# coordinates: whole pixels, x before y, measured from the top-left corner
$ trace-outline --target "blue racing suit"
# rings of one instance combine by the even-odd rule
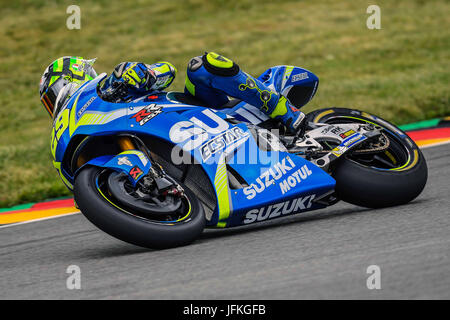
[[[210,52],[200,56],[192,58],[188,64],[184,94],[191,95],[212,107],[220,107],[229,102],[229,96],[246,102],[258,108],[270,117],[279,120],[289,132],[295,133],[306,116],[298,109],[309,101],[315,94],[318,84],[318,78],[309,71],[297,67],[285,66],[274,67],[267,70],[259,78],[255,78],[241,70],[239,66],[231,60],[214,52]],[[117,94],[112,96],[111,101],[128,101],[140,96],[167,88],[173,81],[177,72],[176,68],[168,62],[159,62],[151,65],[134,62],[124,62],[115,67],[114,71],[104,82],[101,86],[101,91],[107,96],[109,92],[117,91]],[[122,86],[121,90],[116,90],[118,86]]]

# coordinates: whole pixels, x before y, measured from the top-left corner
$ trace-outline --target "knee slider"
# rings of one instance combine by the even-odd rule
[[[214,52],[210,52],[204,54],[201,59],[206,70],[211,73],[215,75],[228,77],[230,76],[234,76],[238,74],[240,70],[239,66],[231,60]]]
[[[200,68],[202,66],[203,62],[201,56],[198,56],[191,59],[188,64],[188,71],[193,72],[194,72]]]

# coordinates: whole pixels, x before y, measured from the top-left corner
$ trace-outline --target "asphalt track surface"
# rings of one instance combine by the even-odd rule
[[[113,238],[95,228],[80,214],[0,229],[0,299],[259,299],[450,299],[450,144],[424,149],[429,169],[429,179],[424,192],[411,204],[387,209],[371,210],[343,203],[321,210],[239,228],[220,230],[207,230],[200,239],[190,246],[161,251],[152,251],[127,244]],[[68,265],[78,265],[81,270],[81,290],[68,290],[66,285]],[[381,271],[381,290],[369,290],[366,285],[367,269],[371,265],[378,265]]]

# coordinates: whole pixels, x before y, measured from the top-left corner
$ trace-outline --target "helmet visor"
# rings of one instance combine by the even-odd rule
[[[62,77],[58,79],[50,86],[47,89],[41,96],[41,101],[44,105],[51,116],[53,116],[54,109],[56,100],[58,93],[62,90],[64,86],[68,84],[70,81]]]
[[[58,94],[55,104],[55,108],[53,114],[53,118],[55,118],[60,112],[63,108],[65,104],[68,100],[79,87],[79,83],[70,82],[72,83],[67,84]]]

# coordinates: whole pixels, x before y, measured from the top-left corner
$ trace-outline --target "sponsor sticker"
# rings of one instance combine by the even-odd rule
[[[341,156],[344,153],[349,149],[346,147],[340,146],[335,147],[332,151],[332,155],[333,154],[337,157]]]
[[[365,136],[362,135],[358,133],[355,133],[348,138],[342,142],[340,146],[343,146],[347,148],[351,147],[354,144],[362,140],[366,139]]]
[[[293,170],[296,166],[294,162],[288,157],[284,158],[262,174],[256,179],[255,183],[253,183],[249,186],[244,188],[243,191],[246,196],[249,200],[254,198],[258,194],[262,192],[267,188],[275,184],[275,181],[282,179],[287,173]]]
[[[353,133],[355,134],[351,135],[343,141],[340,145],[336,147],[332,150],[332,154],[333,154],[337,157],[341,156],[344,153],[352,146],[357,143],[361,141],[366,139],[366,137],[365,136],[358,133]]]
[[[130,171],[129,173],[135,181],[136,180],[143,174],[143,172],[138,166],[134,166]]]
[[[326,133],[330,132],[334,134],[337,135],[341,134],[344,130],[343,128],[331,125],[327,126],[320,132],[323,134],[328,134]]]
[[[314,194],[293,199],[283,202],[274,204],[264,207],[257,209],[253,209],[249,211],[245,214],[244,224],[248,224],[253,223],[258,221],[262,221],[278,217],[292,214],[300,212],[308,209],[312,207],[313,202],[312,202],[316,195]]]
[[[132,166],[132,164],[129,160],[128,157],[122,157],[118,158],[118,165],[123,165]]]
[[[157,106],[157,104],[150,104],[142,109],[131,117],[130,119],[135,119],[140,125],[141,126],[145,125],[148,121],[152,119],[162,112],[162,107]]]
[[[295,82],[303,80],[309,78],[309,77],[307,72],[303,72],[303,73],[296,74],[292,76],[292,82]]]
[[[294,188],[303,181],[307,179],[312,173],[312,172],[308,167],[307,165],[303,165],[302,167],[294,172],[289,176],[285,179],[279,183],[280,189],[283,195],[287,192],[292,188]]]
[[[97,97],[91,97],[85,104],[82,108],[81,107],[77,114],[79,118],[80,116],[81,118],[81,116],[84,112],[92,103],[96,98]]]
[[[203,144],[200,148],[200,152],[203,160],[204,161],[208,160],[211,156],[218,152],[223,150],[231,146],[238,141],[249,136],[249,132],[244,131],[241,127],[234,127],[229,129],[212,139]]]
[[[355,133],[355,131],[354,130],[350,130],[348,131],[347,131],[343,133],[342,132],[339,136],[344,139]]]

